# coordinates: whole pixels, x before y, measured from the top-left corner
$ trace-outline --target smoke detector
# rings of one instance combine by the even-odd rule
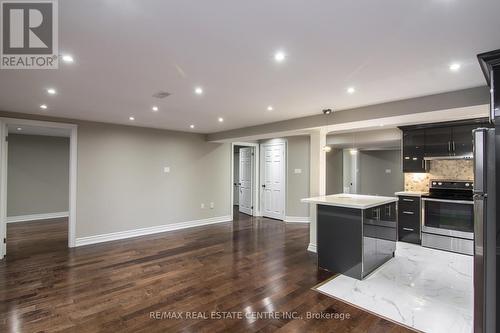
[[[155,93],[151,96],[155,98],[161,99],[165,98],[171,95],[171,93],[164,91],[159,91]]]

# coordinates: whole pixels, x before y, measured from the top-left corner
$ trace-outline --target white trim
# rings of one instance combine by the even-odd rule
[[[53,213],[35,214],[25,215],[11,216],[7,217],[7,223],[11,223],[22,222],[31,221],[42,220],[60,218],[66,217],[70,216],[68,211],[65,212],[57,212]]]
[[[307,249],[307,251],[315,253],[317,253],[317,245],[315,244],[309,243],[309,245]]]
[[[7,218],[6,214],[7,200],[7,155],[7,143],[5,138],[8,133],[8,125],[20,125],[44,127],[50,128],[65,129],[69,130],[70,143],[69,178],[69,207],[68,230],[68,247],[75,247],[76,213],[77,189],[77,133],[78,125],[69,123],[64,123],[23,119],[0,117],[0,169],[0,236],[6,237],[6,230]],[[6,253],[6,244],[4,243],[2,247],[0,244],[0,260]]]
[[[311,218],[308,216],[303,217],[291,216],[285,216],[285,218],[284,222],[291,223],[309,223],[311,222]]]
[[[230,215],[226,216],[222,216],[204,219],[184,222],[162,225],[144,228],[123,231],[105,234],[91,236],[78,238],[76,240],[76,247],[81,246],[105,242],[129,238],[153,234],[176,230],[201,226],[212,224],[233,221]]]

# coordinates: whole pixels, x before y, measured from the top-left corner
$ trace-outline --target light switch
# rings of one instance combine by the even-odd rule
[[[201,203],[200,208],[203,209],[205,208],[205,204],[203,203]]]
[[[164,173],[170,173],[170,167],[167,166],[163,168]]]
[[[390,169],[386,169],[385,172],[387,174],[391,174],[392,172],[392,170]]]
[[[215,205],[214,202],[210,202],[210,209],[214,209]]]
[[[302,169],[294,169],[294,173],[297,174],[301,174],[302,173]]]

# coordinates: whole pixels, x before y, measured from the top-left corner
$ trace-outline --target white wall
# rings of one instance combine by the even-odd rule
[[[7,216],[11,217],[29,215],[68,212],[69,184],[69,138],[32,135],[9,134],[8,147],[8,162],[7,207]]]
[[[230,215],[230,189],[227,185],[230,180],[230,158],[232,153],[230,144],[207,143],[203,135],[106,124],[81,122],[78,129],[78,181],[76,238],[175,223]],[[170,167],[170,173],[163,173],[164,166]],[[214,202],[215,208],[209,209],[209,202]],[[200,208],[201,203],[205,203],[205,209]]]

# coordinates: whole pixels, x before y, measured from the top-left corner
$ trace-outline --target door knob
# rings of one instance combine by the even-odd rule
[[[264,184],[263,183],[262,188],[265,188],[267,186]]]

